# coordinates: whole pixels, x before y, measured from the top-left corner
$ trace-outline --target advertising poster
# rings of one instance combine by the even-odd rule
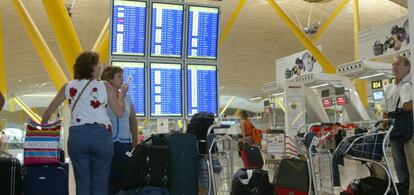
[[[285,126],[286,135],[291,137],[295,136],[301,125],[305,124],[305,102],[304,87],[303,83],[286,82],[285,87],[286,100],[285,103],[286,113],[285,122],[286,128]]]
[[[277,59],[275,63],[276,69],[276,80],[279,81],[283,81],[288,79],[292,79],[298,76],[309,73],[320,73],[322,72],[322,68],[320,65],[312,55],[306,50],[283,58]],[[321,50],[322,46],[316,46]]]
[[[409,35],[409,25],[407,17],[403,17],[398,19],[384,24],[379,26],[373,27],[358,33],[358,46],[359,58],[364,59],[371,59],[384,56],[393,55],[398,52],[404,50],[409,49],[410,36]]]

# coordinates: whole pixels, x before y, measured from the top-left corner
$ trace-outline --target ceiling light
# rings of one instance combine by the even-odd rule
[[[359,79],[366,79],[374,77],[379,76],[385,75],[385,73],[377,73],[379,74],[375,74],[366,76],[359,77]]]
[[[257,101],[263,99],[263,97],[253,97],[255,98],[251,98],[248,100],[253,101]]]
[[[277,93],[271,95],[273,96],[277,96],[286,94],[283,92],[281,93]]]
[[[324,83],[326,84],[322,84],[309,87],[310,88],[312,89],[322,87],[330,85],[328,84]]]
[[[25,94],[27,95],[22,95],[22,97],[54,97],[57,95],[55,94]]]

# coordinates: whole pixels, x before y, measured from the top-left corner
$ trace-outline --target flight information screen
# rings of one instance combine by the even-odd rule
[[[215,59],[217,59],[217,44],[218,36],[219,14],[219,8],[206,7],[194,6],[189,6],[188,21],[187,49],[187,58]]]
[[[142,116],[142,117],[146,115],[145,110],[146,101],[145,100],[145,64],[142,62],[129,62],[113,61],[112,65],[121,67],[124,71],[124,82],[127,82],[129,77],[132,76],[132,79],[129,84],[129,89],[128,93],[130,94],[132,101],[134,104],[135,111],[137,116]]]
[[[125,0],[114,0],[114,3],[112,13],[112,24],[111,51],[112,55],[127,55],[144,56],[145,52],[146,21],[146,2]]]
[[[156,117],[178,117],[182,116],[182,75],[181,64],[163,63],[151,63],[150,68],[150,115]]]
[[[156,3],[152,3],[151,42],[151,56],[158,57],[181,57],[182,55],[183,24],[184,6],[179,4]]]
[[[199,112],[209,112],[217,114],[218,112],[218,104],[217,81],[217,67],[214,65],[190,65],[190,63],[187,67],[187,110],[189,117]]]

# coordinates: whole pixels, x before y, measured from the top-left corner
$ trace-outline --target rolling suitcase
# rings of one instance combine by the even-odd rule
[[[0,151],[0,194],[3,195],[20,195],[21,193],[21,165],[18,159],[7,153]]]
[[[24,194],[27,195],[69,195],[68,180],[68,164],[66,163],[55,165],[39,165],[27,166],[23,168],[23,184]]]
[[[260,169],[263,167],[264,163],[263,158],[261,154],[260,148],[249,144],[245,142],[244,147],[241,152],[241,155],[243,162],[245,168],[253,168]]]
[[[198,194],[198,181],[199,163],[197,147],[197,139],[195,135],[191,134],[176,133],[172,133],[169,138],[170,157],[169,180],[169,190],[170,194],[179,195],[193,195]]]

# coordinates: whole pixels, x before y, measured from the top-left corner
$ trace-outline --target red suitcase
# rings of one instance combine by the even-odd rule
[[[307,195],[308,193],[309,192],[300,191],[286,188],[280,187],[276,187],[275,189],[276,195]]]
[[[241,155],[243,162],[245,168],[252,169],[260,169],[263,167],[264,163],[263,158],[261,154],[260,148],[256,146],[253,146],[247,143],[246,142],[242,151],[241,150]]]

